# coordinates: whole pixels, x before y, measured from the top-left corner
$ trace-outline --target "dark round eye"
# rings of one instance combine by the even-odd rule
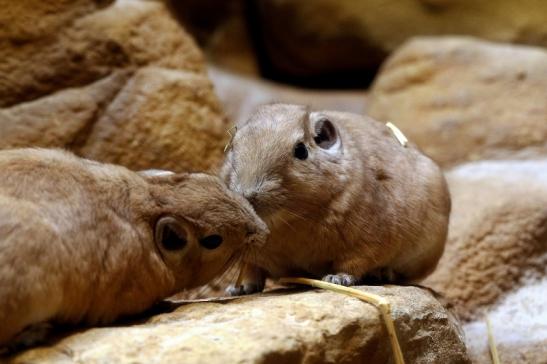
[[[214,234],[216,235],[212,235],[202,238],[199,242],[204,248],[212,250],[217,248],[222,244],[223,240],[221,236]]]
[[[184,249],[183,248],[186,246],[187,242],[185,237],[180,235],[180,234],[168,225],[165,225],[162,234],[161,243],[165,250],[171,251]]]
[[[297,143],[294,150],[294,156],[299,159],[302,160],[306,160],[308,156],[308,151],[306,147],[303,143]]]

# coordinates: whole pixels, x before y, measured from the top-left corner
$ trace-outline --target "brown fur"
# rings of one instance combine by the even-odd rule
[[[265,276],[276,277],[301,274],[319,278],[329,274],[349,274],[358,280],[367,274],[381,272],[405,281],[415,281],[433,270],[444,249],[450,209],[450,199],[445,180],[438,166],[411,144],[404,148],[384,124],[360,115],[330,111],[312,112],[303,106],[278,104],[264,105],[246,122],[239,125],[221,173],[230,188],[246,196],[267,224],[271,233],[266,244],[249,254],[241,294],[263,287]],[[319,147],[314,140],[316,123],[321,119],[329,119],[336,129],[340,143],[327,150]],[[293,156],[295,145],[301,141],[306,145],[310,156],[305,160],[300,160]]]
[[[200,174],[186,174],[146,177],[122,167],[85,160],[63,151],[42,149],[20,149],[0,152],[0,323],[0,344],[7,341],[28,325],[51,320],[68,323],[107,323],[119,316],[140,312],[159,300],[183,289],[202,285],[221,272],[232,257],[246,247],[264,240],[267,228],[245,200],[227,189],[217,177]],[[154,229],[159,217],[172,216],[187,233],[187,244],[183,250],[165,254],[154,239]],[[197,240],[212,233],[223,236],[223,243],[214,250],[203,248]]]

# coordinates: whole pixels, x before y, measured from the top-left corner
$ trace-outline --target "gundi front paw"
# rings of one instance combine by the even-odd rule
[[[343,273],[340,273],[336,274],[331,274],[327,275],[322,278],[323,281],[327,282],[344,286],[351,286],[355,285],[359,282],[358,281],[357,277],[354,276],[349,274]]]
[[[226,289],[226,293],[231,296],[236,296],[247,295],[260,292],[263,290],[263,286],[260,285],[255,283],[246,283],[248,284],[235,285],[231,285]]]

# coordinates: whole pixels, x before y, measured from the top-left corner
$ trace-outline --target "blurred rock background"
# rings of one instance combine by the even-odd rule
[[[277,101],[308,104],[317,109],[333,109],[368,114],[382,121],[391,121],[444,168],[454,202],[446,251],[436,271],[423,283],[440,293],[452,312],[460,318],[468,351],[463,355],[457,341],[443,348],[434,348],[443,362],[466,362],[489,363],[484,315],[489,314],[503,363],[547,363],[547,2],[542,0],[498,1],[448,0],[222,0],[167,0],[163,1],[113,0],[0,0],[0,148],[34,146],[67,148],[85,157],[124,165],[133,169],[156,168],[215,171],[222,159],[227,130],[232,123],[246,118],[259,103]],[[292,336],[289,322],[284,330],[266,329],[275,344],[270,349],[241,359],[245,362],[300,362],[303,349],[314,351],[311,361],[359,362],[359,343],[384,342],[355,328],[368,326],[375,320],[350,317],[333,326],[317,317],[312,320],[326,333],[320,339],[308,333]],[[424,310],[422,292],[400,292],[414,310],[404,314],[419,332],[419,317],[440,318],[447,324],[426,337],[437,337],[440,331],[456,339],[452,321],[442,318],[447,313],[440,307]],[[92,348],[94,339],[102,335],[133,335],[126,331],[105,331],[69,338],[72,362],[101,352]],[[208,304],[192,323],[206,325],[210,313],[214,322],[231,321],[229,310],[245,310],[245,303]],[[66,349],[62,341],[48,351],[23,356],[20,362],[56,358]],[[156,337],[172,333],[162,330],[143,343],[152,357],[165,355]],[[163,320],[152,318],[146,325],[188,319],[189,315],[177,311]],[[280,313],[294,308],[293,303],[280,300],[275,304]],[[427,363],[429,353],[411,353],[416,362]],[[376,352],[375,363],[386,359],[386,352]],[[253,333],[252,323],[246,322],[239,329]],[[173,346],[169,358],[181,358]],[[324,315],[340,311],[333,305]],[[340,343],[321,351],[325,343]],[[423,337],[408,335],[409,343]],[[123,360],[134,358],[131,350]],[[208,340],[197,345],[213,345]]]

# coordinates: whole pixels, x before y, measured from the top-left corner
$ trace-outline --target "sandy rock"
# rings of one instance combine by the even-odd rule
[[[173,312],[152,317],[144,323],[130,326],[91,329],[65,338],[48,347],[39,348],[22,353],[12,359],[11,363],[46,363],[55,362],[72,363],[131,362],[156,363],[173,362],[196,363],[225,363],[227,359],[235,363],[385,363],[390,360],[391,351],[383,324],[376,308],[359,300],[331,292],[311,291],[290,294],[280,291],[228,301],[213,301],[182,305]],[[366,287],[367,291],[385,295],[393,305],[393,313],[403,352],[408,363],[469,363],[458,325],[451,316],[428,292],[412,287]]]
[[[377,119],[393,121],[430,156],[445,167],[471,160],[486,159],[529,158],[547,155],[547,104],[544,99],[547,86],[547,51],[537,48],[489,43],[468,38],[418,38],[405,44],[385,63],[371,90],[369,102],[369,113]]]
[[[175,71],[162,68],[141,68],[118,94],[106,109],[104,113],[94,124],[84,144],[75,150],[80,154],[93,159],[124,165],[136,170],[158,166],[171,170],[206,170],[222,159],[227,126],[224,119],[220,118],[221,111],[208,79],[203,75],[190,72]]]
[[[500,358],[502,363],[521,363],[526,364],[547,363],[547,159],[530,161],[482,161],[462,165],[447,173],[453,206],[446,249],[435,272],[422,283],[444,295],[454,306],[455,311],[466,321],[464,328],[468,351],[474,363],[491,364],[487,342],[483,339],[487,336],[485,315],[489,315]]]
[[[78,1],[67,3],[24,0],[20,2],[11,2],[3,7],[8,13],[19,14],[19,18],[0,17],[9,26],[0,36],[0,147],[41,146],[69,148],[84,156],[123,164],[131,168],[210,169],[219,162],[222,149],[227,137],[220,129],[228,129],[211,85],[207,79],[203,56],[193,41],[169,14],[161,2],[119,0],[111,5],[106,1]],[[59,12],[57,17],[49,16],[50,12]],[[167,135],[165,140],[157,137]],[[206,142],[209,149],[203,150]]]
[[[216,65],[241,74],[258,76],[259,72],[256,58],[252,43],[252,34],[249,30],[245,15],[245,3],[240,0],[164,0],[173,14],[196,39],[207,56],[208,61]]]
[[[367,72],[373,72],[387,55],[410,37],[418,35],[470,35],[491,40],[547,46],[547,3],[540,0],[525,0],[516,2],[511,0],[499,0],[494,2],[467,0],[371,0],[365,1],[343,0],[324,0],[308,1],[286,0],[253,1],[248,21],[255,26],[250,30],[257,39],[258,54],[263,60],[263,68],[274,76],[285,78],[300,78],[304,82],[314,82],[319,75],[322,81],[330,75],[329,81],[336,83],[343,79],[347,82],[364,82]]]
[[[46,0],[42,1],[26,0],[13,1],[9,0],[1,0],[0,4],[2,11],[0,14],[0,39],[4,40],[9,39],[16,42],[21,41],[27,41],[43,37],[53,33],[62,27],[69,25],[75,17],[80,17],[95,11],[112,3],[115,0],[82,0],[66,1]]]
[[[547,294],[547,277],[535,282],[530,281],[525,285],[504,297],[488,314],[492,326],[492,330],[501,363],[538,364],[547,364]],[[482,317],[464,325],[467,347],[473,363],[482,364],[492,364],[487,343],[484,339],[487,335],[486,321]]]
[[[506,295],[524,285],[547,276],[547,159],[535,161],[484,161],[463,165],[451,171],[447,175],[453,206],[446,249],[435,271],[424,283],[444,294],[455,306],[461,317],[469,319],[482,317],[482,313],[494,306]]]
[[[0,148],[4,149],[30,146],[41,147],[49,147],[70,146],[86,135],[86,131],[95,121],[97,115],[101,114],[106,106],[122,87],[130,76],[129,72],[117,71],[104,78],[85,87],[74,89],[63,90],[38,100],[19,104],[12,107],[0,109]]]
[[[121,0],[103,9],[71,19],[70,23],[62,27],[54,27],[34,38],[19,42],[12,34],[0,39],[0,75],[0,106],[9,106],[19,102],[31,100],[67,87],[82,86],[105,76],[119,68],[153,65],[192,71],[204,71],[204,66],[201,54],[191,39],[168,14],[160,3]],[[32,18],[41,14],[31,14],[26,16]],[[162,34],[162,41],[158,41],[158,34]]]
[[[227,71],[222,68],[209,66],[209,76],[222,105],[228,117],[235,122],[245,121],[255,111],[258,106],[265,103],[280,102],[308,105],[314,110],[341,110],[361,114],[365,113],[367,90],[318,90],[297,88],[292,86],[268,81],[254,77],[238,75],[237,73]]]

